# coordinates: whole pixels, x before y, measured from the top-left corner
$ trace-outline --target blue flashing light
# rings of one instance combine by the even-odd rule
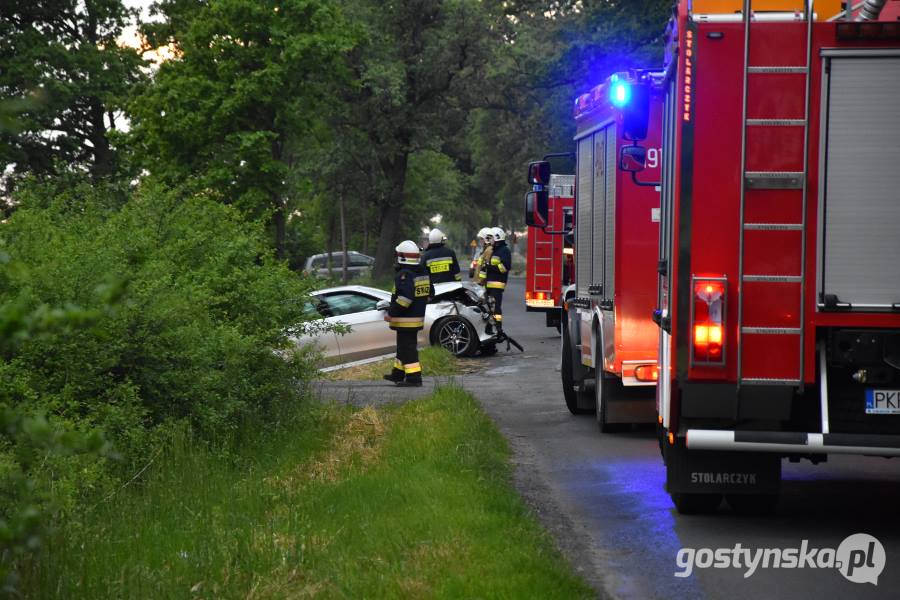
[[[619,108],[621,108],[628,104],[631,98],[631,86],[626,82],[614,78],[611,85],[610,92],[610,100],[613,105]]]

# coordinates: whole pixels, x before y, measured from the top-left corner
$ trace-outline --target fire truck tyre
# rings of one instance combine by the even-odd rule
[[[579,407],[579,397],[582,393],[577,390],[572,376],[573,364],[572,353],[569,342],[568,335],[568,330],[564,326],[562,344],[561,377],[563,392],[566,405],[570,412],[575,415],[588,414],[593,411],[590,409]]]
[[[726,494],[725,498],[736,514],[758,516],[774,514],[778,501],[779,497],[777,494]]]
[[[681,514],[702,514],[715,512],[721,503],[722,499],[722,494],[713,493],[709,494],[687,493],[673,493],[671,496],[677,510]]]
[[[468,321],[461,317],[453,315],[440,320],[431,330],[431,344],[440,346],[450,351],[453,355],[458,357],[469,356],[478,349],[478,341],[474,329]]]
[[[602,433],[611,433],[620,432],[628,428],[628,423],[608,423],[608,409],[610,401],[619,396],[618,392],[622,386],[617,378],[612,378],[599,374],[596,381],[595,392],[596,412],[598,427]]]

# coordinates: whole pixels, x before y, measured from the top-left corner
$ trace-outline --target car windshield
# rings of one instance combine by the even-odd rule
[[[353,292],[339,292],[322,297],[323,301],[328,305],[332,316],[338,316],[356,313],[375,309],[377,303],[377,299],[361,294]]]

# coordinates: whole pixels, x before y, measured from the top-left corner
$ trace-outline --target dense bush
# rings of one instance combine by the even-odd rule
[[[7,521],[22,496],[67,515],[81,502],[120,485],[150,460],[175,430],[191,429],[193,437],[226,451],[239,427],[270,422],[287,403],[297,402],[297,383],[312,374],[310,363],[299,356],[286,360],[272,350],[287,346],[287,332],[300,321],[306,283],[271,257],[262,227],[242,220],[237,212],[212,197],[190,196],[145,184],[122,206],[120,195],[100,186],[77,185],[57,194],[47,186],[34,185],[18,193],[19,208],[0,228],[0,315],[22,317],[0,319],[0,323],[28,321],[27,326],[0,333],[0,409],[33,419],[47,417],[48,431],[99,432],[111,443],[118,460],[111,461],[94,453],[42,452],[36,462],[25,446],[35,446],[13,430],[0,431],[0,521]],[[23,472],[29,488],[22,492]]]

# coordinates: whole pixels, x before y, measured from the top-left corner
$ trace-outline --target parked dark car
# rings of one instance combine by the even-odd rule
[[[373,257],[354,251],[347,251],[348,264],[347,268],[348,278],[354,278],[369,273],[375,261]],[[328,259],[328,252],[311,256],[305,262],[304,273],[324,278],[329,278]],[[331,257],[331,277],[338,278],[342,276],[344,261],[344,252],[332,252]]]

